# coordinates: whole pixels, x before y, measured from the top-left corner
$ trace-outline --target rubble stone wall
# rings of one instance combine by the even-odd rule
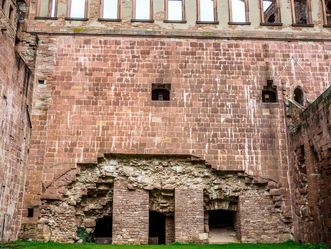
[[[52,185],[45,189],[43,204],[40,208],[40,214],[37,218],[37,226],[33,223],[24,224],[20,238],[46,241],[44,240],[74,242],[79,240],[77,229],[82,228],[93,238],[96,220],[105,216],[113,216],[113,243],[128,243],[143,244],[148,243],[149,210],[154,210],[166,214],[166,220],[174,214],[176,222],[166,225],[167,241],[175,239],[182,242],[206,242],[208,238],[208,231],[205,232],[204,213],[207,209],[227,209],[236,210],[237,203],[232,200],[245,200],[246,193],[250,193],[250,204],[240,205],[241,209],[251,208],[254,202],[265,205],[262,210],[255,208],[253,218],[250,211],[241,212],[240,220],[241,233],[245,234],[241,241],[284,241],[291,238],[291,215],[286,209],[286,194],[280,191],[281,187],[274,181],[237,172],[225,173],[213,169],[204,161],[194,157],[186,156],[119,155],[108,155],[96,164],[79,165],[75,173],[69,172]],[[254,238],[252,233],[245,232],[255,223],[260,224],[254,228],[256,233],[263,237]],[[53,192],[55,187],[64,190],[56,198],[46,192]],[[268,225],[263,225],[260,217],[268,217]],[[279,238],[273,234],[282,234]],[[170,226],[174,227],[176,231],[172,231]],[[63,226],[64,218],[67,223]]]
[[[294,226],[296,239],[304,242],[324,242],[331,246],[331,210],[330,212],[331,201],[330,193],[331,169],[331,87],[326,91],[300,115],[300,122],[298,122],[296,128],[289,136],[291,154],[290,155],[291,171],[292,189],[294,216]]]

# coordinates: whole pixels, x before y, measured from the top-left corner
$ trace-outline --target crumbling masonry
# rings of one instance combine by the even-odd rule
[[[128,244],[163,244],[175,242],[215,243],[230,242],[279,242],[293,239],[304,242],[323,242],[331,244],[330,155],[331,4],[329,0],[311,1],[232,0],[226,1],[196,0],[83,0],[79,1],[61,0],[0,0],[0,156],[0,240],[30,239],[42,241],[80,242],[85,240],[101,243]]]

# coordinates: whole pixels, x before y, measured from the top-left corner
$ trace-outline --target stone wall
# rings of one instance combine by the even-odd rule
[[[198,185],[194,185],[189,188],[176,188],[175,195],[175,241],[180,242],[208,242],[208,233],[205,233],[204,228],[204,208],[203,187]]]
[[[22,206],[26,173],[27,157],[30,139],[31,119],[30,121],[31,108],[32,86],[33,75],[22,57],[17,51],[15,46],[15,42],[17,35],[17,26],[18,18],[16,1],[8,1],[4,4],[4,8],[0,7],[0,138],[0,156],[1,160],[0,167],[0,241],[16,240],[20,229],[22,214]]]
[[[42,189],[52,184],[60,185],[66,172],[74,172],[79,163],[96,163],[98,157],[109,152],[133,154],[190,154],[208,161],[213,168],[220,170],[237,170],[275,180],[281,184],[287,192],[287,175],[288,171],[286,130],[283,103],[284,99],[293,95],[293,89],[298,85],[302,86],[308,100],[313,100],[327,87],[330,76],[329,66],[330,42],[315,43],[293,42],[238,41],[186,39],[166,39],[160,38],[76,36],[54,36],[40,35],[36,63],[36,83],[33,113],[33,131],[28,170],[28,179],[25,197],[25,209],[41,205]],[[172,83],[170,102],[151,101],[151,91],[152,83]],[[261,93],[268,79],[272,79],[277,89],[278,103],[263,103]],[[62,189],[56,187],[46,193],[56,195]],[[24,218],[25,223],[37,223],[37,216],[31,219]]]
[[[150,210],[161,212],[166,215],[166,241],[197,242],[207,242],[209,230],[205,228],[204,212],[211,209],[215,210],[222,209],[237,210],[235,200],[245,200],[246,193],[250,193],[250,204],[241,205],[241,209],[252,208],[252,203],[258,202],[265,206],[261,209],[255,209],[253,219],[249,211],[241,212],[240,219],[235,222],[240,223],[241,231],[237,231],[238,237],[243,233],[242,241],[274,241],[284,241],[291,238],[291,214],[286,208],[286,195],[274,181],[237,172],[227,173],[216,171],[203,161],[193,157],[185,156],[119,155],[108,155],[95,164],[80,165],[74,172],[67,172],[55,182],[43,190],[43,204],[40,208],[40,215],[33,217],[38,221],[24,224],[21,235],[21,239],[45,240],[73,242],[80,240],[77,234],[78,228],[84,229],[92,240],[97,219],[111,215],[113,219],[113,243],[132,243],[143,244],[148,242],[148,215]],[[250,227],[256,223],[260,224],[254,228],[255,232],[264,236],[255,238],[255,233],[249,233]],[[267,226],[260,223],[262,217],[268,217]],[[56,191],[59,193],[56,197],[48,194]],[[63,219],[67,221],[63,226]],[[282,234],[278,238],[275,234]],[[172,216],[172,222],[168,221]]]
[[[324,242],[331,245],[331,214],[330,210],[331,202],[330,194],[331,150],[331,132],[330,128],[331,112],[331,88],[325,92],[305,110],[300,115],[300,122],[298,122],[296,128],[289,136],[291,155],[290,153],[291,173],[292,189],[294,216],[294,226],[296,239],[304,242]]]
[[[297,27],[293,27],[292,10],[291,1],[283,1],[280,5],[280,25],[271,26],[261,25],[260,0],[250,0],[248,6],[248,22],[243,25],[240,23],[234,24],[229,23],[230,19],[228,10],[230,1],[217,0],[217,21],[214,23],[201,23],[197,22],[197,1],[185,1],[185,17],[183,21],[179,22],[166,22],[164,0],[153,0],[153,16],[151,21],[143,22],[132,21],[133,17],[132,4],[134,0],[121,0],[121,8],[119,20],[113,21],[100,19],[100,0],[89,0],[88,3],[86,19],[82,20],[68,20],[68,1],[63,1],[59,2],[57,10],[57,16],[54,18],[38,18],[38,0],[31,0],[28,19],[29,20],[28,31],[43,34],[67,34],[74,35],[81,34],[92,35],[101,34],[105,36],[110,36],[114,35],[123,36],[131,35],[150,36],[185,37],[189,38],[196,37],[208,38],[219,37],[233,39],[233,37],[245,39],[249,39],[256,38],[266,40],[272,39],[275,40],[330,40],[330,29],[323,26],[324,22],[323,15],[322,1],[311,1],[311,9],[313,22],[314,26],[307,28]]]
[[[113,244],[148,244],[148,228],[149,220],[148,222],[149,214],[149,194],[146,190],[132,189],[128,189],[127,183],[118,181],[116,181],[114,188],[113,222]]]

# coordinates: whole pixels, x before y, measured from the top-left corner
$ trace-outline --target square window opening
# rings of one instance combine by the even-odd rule
[[[231,6],[230,21],[236,23],[243,23],[248,21],[247,14],[247,7],[246,0],[230,0]]]
[[[267,103],[274,103],[278,102],[277,91],[277,86],[274,86],[272,79],[267,81],[267,86],[264,86],[263,90],[262,91],[262,102]]]
[[[183,0],[166,0],[167,2],[167,20],[172,21],[181,21],[184,19],[183,16]]]
[[[264,23],[271,24],[280,23],[281,21],[280,19],[279,8],[277,0],[262,0],[262,22]]]
[[[34,209],[32,208],[28,208],[28,212],[27,216],[28,218],[32,218],[34,215]]]
[[[170,101],[171,84],[152,84],[152,100],[155,101]]]
[[[294,10],[295,24],[304,25],[310,24],[309,9],[307,0],[294,0]]]
[[[87,3],[86,0],[71,0],[70,12],[69,16],[71,17],[69,18],[85,18],[86,16],[86,7]]]
[[[56,17],[56,0],[45,0],[47,1],[40,0],[39,5],[40,3],[39,10],[39,16],[42,17]]]
[[[151,0],[135,0],[135,12],[134,19],[139,20],[151,20],[152,15],[151,12]]]
[[[103,0],[102,13],[102,18],[107,19],[119,19],[119,1],[117,0]]]
[[[198,20],[202,22],[215,22],[216,20],[215,16],[216,5],[216,1],[214,0],[200,0],[199,3],[199,16]]]

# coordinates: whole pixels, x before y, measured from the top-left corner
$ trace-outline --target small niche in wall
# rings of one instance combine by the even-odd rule
[[[274,86],[273,81],[274,80],[267,80],[267,86],[264,86],[262,92],[262,102],[269,103],[274,103],[278,101],[277,94],[277,86]]]
[[[293,98],[297,103],[303,106],[304,106],[305,102],[304,91],[302,87],[298,86],[297,86],[294,91]]]
[[[170,98],[171,84],[152,84],[152,100],[155,101],[170,101]]]
[[[31,208],[26,209],[28,210],[27,218],[28,216],[28,218],[32,218],[34,215],[34,210],[35,209]]]
[[[45,85],[46,83],[47,82],[43,79],[39,79],[38,82],[39,85]]]

